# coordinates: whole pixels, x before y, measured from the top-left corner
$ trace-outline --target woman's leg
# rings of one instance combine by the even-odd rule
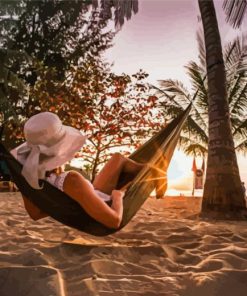
[[[93,182],[94,188],[108,194],[111,194],[112,190],[116,188],[121,172],[126,172],[134,174],[135,172],[136,174],[146,165],[144,164],[138,163],[123,156],[119,153],[115,153],[112,157],[105,165],[103,168],[95,178]]]

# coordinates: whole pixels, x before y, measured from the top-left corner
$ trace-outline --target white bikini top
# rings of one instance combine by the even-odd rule
[[[65,171],[67,172],[62,172],[61,174],[57,175],[55,173],[51,173],[47,178],[46,176],[46,181],[47,181],[51,184],[56,187],[60,190],[63,191],[63,187],[64,181],[66,177],[69,172],[70,171]]]
[[[51,173],[50,176],[46,177],[46,181],[47,181],[51,184],[59,189],[59,190],[64,191],[63,188],[64,181],[69,172],[70,171],[65,171],[58,175],[54,174],[56,173]],[[87,181],[90,185],[95,191],[95,192],[102,200],[107,201],[111,200],[111,196],[98,190],[94,189],[93,185],[88,179]]]

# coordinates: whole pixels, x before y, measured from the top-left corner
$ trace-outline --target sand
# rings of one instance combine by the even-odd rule
[[[31,220],[25,212],[19,193],[0,193],[0,296],[44,296],[119,295],[132,295],[207,296],[211,295],[238,296],[247,296],[247,222],[221,222],[193,219],[188,218],[200,210],[201,198],[183,197],[170,197],[160,200],[149,198],[143,207],[129,225],[115,235],[99,238],[91,236],[64,226],[50,218],[46,218],[35,222]]]

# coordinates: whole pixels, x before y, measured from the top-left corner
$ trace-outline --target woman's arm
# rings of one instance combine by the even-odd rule
[[[124,192],[117,190],[113,190],[112,193],[112,203],[111,207],[117,214],[119,218],[119,224],[117,225],[117,229],[120,225],[122,220],[123,212],[123,200]]]
[[[112,196],[112,206],[110,207],[102,200],[96,194],[93,187],[89,185],[87,181],[80,174],[76,172],[70,172],[66,178],[64,182],[64,192],[80,204],[83,209],[93,218],[99,222],[110,228],[118,228],[121,223],[123,211],[122,198],[125,193],[115,190],[113,191]]]
[[[47,214],[43,212],[37,207],[27,198],[23,195],[22,196],[24,203],[25,208],[27,212],[32,219],[36,221],[40,219],[48,216]]]

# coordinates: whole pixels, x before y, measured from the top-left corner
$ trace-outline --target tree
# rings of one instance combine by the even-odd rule
[[[106,162],[116,150],[127,156],[132,149],[139,147],[145,138],[150,137],[159,130],[162,124],[163,120],[161,113],[158,109],[158,97],[148,94],[148,87],[143,83],[143,79],[147,76],[144,72],[140,72],[131,77],[127,75],[123,75],[119,76],[111,74],[107,77],[108,83],[103,94],[97,96],[93,105],[88,106],[81,129],[88,133],[89,146],[85,147],[82,151],[83,158],[87,161],[91,168],[91,178],[94,179],[95,175],[102,164]]]
[[[200,64],[192,61],[186,67],[189,76],[192,83],[192,87],[193,95],[188,91],[181,82],[174,80],[161,80],[159,88],[155,87],[159,95],[164,98],[162,103],[165,117],[177,114],[193,99],[193,107],[188,119],[183,129],[180,139],[180,145],[186,154],[199,155],[203,156],[207,154],[208,138],[208,89],[206,77],[206,64],[205,47],[202,39],[202,35],[198,33],[198,40],[200,52],[199,58]],[[240,38],[236,38],[233,42],[229,43],[225,48],[224,55],[224,61],[226,69],[227,95],[230,111],[230,117],[236,152],[247,152],[247,143],[246,139],[247,131],[247,121],[245,117],[247,102],[247,81],[246,77],[247,71],[246,63],[247,59],[247,50]]]
[[[242,188],[231,129],[231,125],[229,113],[229,108],[226,89],[226,76],[223,57],[222,53],[221,42],[214,5],[212,0],[209,1],[199,0],[199,6],[201,14],[204,31],[205,44],[206,50],[207,75],[208,85],[208,104],[209,126],[208,158],[207,163],[207,168],[205,186],[203,195],[202,212],[212,212],[216,213],[223,212],[235,217],[240,217],[240,210],[245,210],[244,194]]]
[[[53,68],[45,67],[40,62],[39,67],[38,78],[34,86],[29,86],[29,100],[22,101],[21,111],[22,122],[18,127],[11,125],[11,121],[7,127],[7,135],[9,135],[9,145],[15,146],[24,140],[23,129],[23,125],[27,118],[36,113],[43,111],[50,111],[56,113],[62,120],[64,124],[75,127],[88,135],[89,145],[85,146],[82,152],[83,158],[86,162],[85,164],[91,173],[92,180],[102,164],[106,162],[113,152],[122,149],[122,152],[126,154],[132,149],[138,146],[145,138],[150,136],[159,129],[163,121],[163,117],[157,107],[158,103],[158,97],[149,94],[149,87],[143,82],[148,75],[142,71],[132,76],[123,74],[119,76],[112,73],[108,64],[103,62],[97,57],[90,56],[77,67],[72,66],[68,71],[69,74],[66,83],[59,82],[54,79],[55,71]]]
[[[222,55],[221,43],[213,1],[198,0],[203,23],[206,48],[206,57],[207,67],[208,85],[209,89],[208,93],[209,117],[209,143],[207,175],[204,193],[203,212],[210,210],[216,211],[235,211],[244,208],[244,195],[241,186],[239,173],[231,130],[231,126],[229,114],[229,108],[226,93],[226,81],[224,63]],[[127,11],[127,1],[123,5],[124,11]]]
[[[66,81],[56,81],[56,69],[45,66],[40,62],[35,66],[39,69],[35,85],[26,87],[28,90],[28,95],[24,96],[15,97],[16,101],[12,108],[18,114],[19,122],[18,126],[10,117],[5,128],[5,136],[6,138],[5,145],[10,148],[17,146],[23,140],[24,136],[22,132],[26,119],[37,113],[44,111],[56,112],[65,124],[73,126],[77,128],[81,127],[80,122],[87,111],[88,106],[92,105],[96,95],[102,93],[104,88],[105,76],[104,70],[105,68],[104,63],[97,57],[88,57],[77,67],[71,66],[67,73],[68,73]],[[14,101],[10,96],[9,101]]]
[[[8,73],[15,74],[15,83],[23,86],[19,92],[18,87],[12,88],[10,93],[10,87],[4,89],[5,93],[1,92],[0,104],[5,112],[3,121],[7,121],[14,113],[16,121],[9,122],[5,134],[8,139],[7,147],[13,147],[18,130],[18,122],[22,121],[41,110],[40,104],[33,95],[35,89],[41,89],[34,84],[42,84],[39,75],[46,79],[42,90],[45,91],[43,99],[58,97],[57,93],[69,99],[67,91],[73,89],[68,87],[72,77],[74,85],[73,71],[82,64],[89,64],[93,57],[99,57],[111,44],[114,34],[104,29],[110,16],[111,6],[115,9],[116,24],[123,24],[125,16],[128,20],[133,10],[136,14],[138,8],[137,1],[100,1],[100,7],[96,6],[99,2],[94,0],[82,1],[43,0],[37,1],[21,0],[23,1],[3,1],[0,5],[0,44],[5,51],[15,53],[11,58],[8,54]],[[30,58],[26,59],[20,58],[20,51],[25,53]],[[10,82],[9,78],[4,83],[5,87]],[[128,4],[127,9],[123,10],[123,5]],[[83,107],[83,103],[79,102],[80,107]],[[94,8],[89,8],[92,3]],[[19,114],[15,113],[18,108]],[[6,111],[11,109],[11,113]]]
[[[206,181],[202,208],[203,212],[212,211],[216,212],[223,211],[233,214],[234,217],[239,216],[237,211],[245,209],[244,195],[241,184],[234,146],[233,138],[231,132],[231,126],[229,114],[229,108],[226,93],[226,80],[224,63],[222,55],[221,43],[215,11],[213,1],[198,0],[203,23],[206,49],[207,74],[208,84],[209,125],[209,135],[208,156]],[[127,5],[123,4],[124,11],[127,11]]]
[[[107,21],[101,18],[98,10],[93,10],[89,11],[89,1],[60,1],[52,0],[48,1],[44,0],[34,1],[24,0],[19,3],[14,3],[17,1],[7,1],[2,4],[2,15],[8,13],[9,17],[2,16],[2,22],[0,22],[1,42],[2,46],[7,49],[17,50],[23,50],[35,60],[42,61],[45,66],[56,68],[57,80],[65,80],[66,70],[73,65],[75,66],[89,55],[99,55],[111,46],[111,41],[114,34],[106,30]],[[22,75],[29,84],[34,85],[37,78],[36,70],[33,64],[21,64],[15,63],[12,67],[13,71]],[[17,14],[13,20],[13,14]]]
[[[123,74],[119,76],[112,73],[108,65],[104,63],[99,59],[92,58],[90,61],[86,61],[82,65],[71,72],[71,81],[52,96],[47,95],[44,81],[49,81],[48,77],[49,73],[44,73],[44,77],[36,85],[33,95],[41,101],[39,107],[41,111],[51,111],[57,113],[64,123],[79,129],[88,135],[88,140],[89,144],[84,147],[81,153],[85,161],[84,165],[91,174],[91,178],[93,179],[100,166],[107,161],[113,152],[122,149],[121,152],[126,153],[141,143],[145,137],[150,136],[159,129],[163,118],[157,107],[158,103],[158,98],[148,94],[148,86],[144,84],[144,80],[148,75],[142,71],[132,76]]]
[[[9,14],[9,20],[6,16],[0,24],[0,30],[2,34],[1,43],[5,52],[13,55],[7,54],[8,60],[7,65],[4,57],[1,69],[8,69],[1,76],[5,86],[14,83],[10,81],[15,76],[15,84],[19,80],[19,87],[10,87],[4,89],[4,96],[1,92],[0,105],[9,107],[4,111],[11,109],[12,113],[4,112],[4,121],[8,121],[5,131],[6,146],[10,148],[22,141],[22,136],[17,137],[26,118],[46,109],[45,105],[55,98],[60,97],[59,102],[61,106],[61,98],[65,99],[62,105],[66,105],[70,98],[77,101],[75,105],[80,107],[77,111],[83,108],[83,104],[89,103],[80,99],[72,86],[77,84],[74,74],[78,67],[86,69],[93,66],[91,61],[100,57],[104,50],[110,47],[114,34],[105,29],[106,21],[101,19],[98,11],[88,12],[88,4],[84,1],[39,1],[31,2],[26,0],[21,3],[5,1],[6,7],[2,6],[0,12]],[[12,118],[11,113],[16,114],[14,122]],[[5,73],[13,73],[11,77]],[[25,59],[20,56],[25,54]]]

